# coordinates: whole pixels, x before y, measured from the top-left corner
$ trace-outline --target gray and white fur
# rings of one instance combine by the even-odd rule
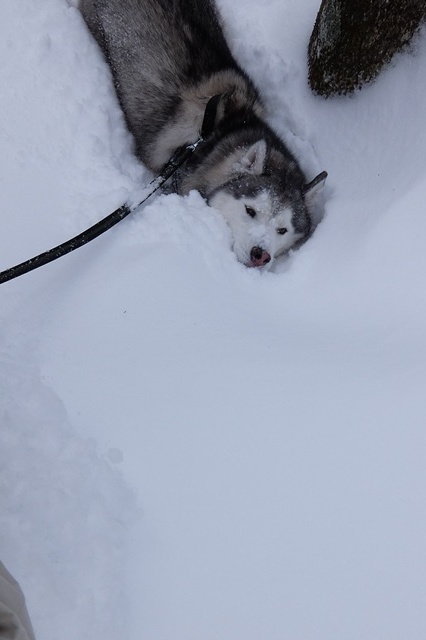
[[[221,213],[230,227],[237,258],[247,266],[270,267],[273,259],[307,237],[311,231],[309,203],[314,191],[325,181],[325,172],[308,184],[300,166],[285,145],[265,122],[262,102],[254,84],[234,59],[226,42],[217,11],[211,0],[80,0],[80,10],[110,64],[117,92],[128,126],[134,137],[136,155],[154,172],[160,171],[177,149],[198,140],[207,104],[212,96],[220,96],[216,110],[213,132],[196,150],[179,174],[174,187],[179,194],[186,194],[193,189],[198,190],[211,206]]]

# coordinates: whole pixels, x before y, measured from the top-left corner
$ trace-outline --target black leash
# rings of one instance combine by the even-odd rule
[[[161,174],[147,185],[140,196],[141,200],[136,206],[131,207],[126,204],[121,206],[113,212],[86,230],[69,240],[47,251],[8,269],[0,273],[0,285],[57,259],[83,246],[96,238],[114,226],[143,204],[171,177],[176,174],[178,170],[194,152],[200,143],[204,142],[205,138],[213,132],[218,104],[222,95],[212,96],[207,103],[200,135],[197,141],[178,149],[165,166]]]
[[[53,261],[83,246],[96,238],[117,224],[149,199],[179,168],[190,156],[201,141],[201,137],[197,142],[181,149],[173,156],[167,164],[161,175],[150,182],[145,189],[141,197],[139,204],[131,208],[126,204],[121,206],[113,212],[86,230],[67,241],[47,251],[10,268],[0,273],[0,284],[4,283],[27,273]]]

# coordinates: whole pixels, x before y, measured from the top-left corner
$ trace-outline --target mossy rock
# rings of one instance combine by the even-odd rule
[[[309,45],[308,56],[310,86],[315,93],[326,96],[351,92],[373,79],[391,59],[395,53],[406,47],[422,23],[426,21],[426,0],[323,0],[320,7]]]

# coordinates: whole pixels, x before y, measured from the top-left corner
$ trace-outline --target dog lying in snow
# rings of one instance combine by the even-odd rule
[[[80,0],[80,9],[89,28],[102,49],[111,67],[117,92],[128,126],[134,137],[137,155],[153,172],[159,172],[178,149],[197,140],[208,107],[214,99],[214,109],[210,112],[211,131],[179,172],[174,182],[175,192],[186,195],[192,189],[198,190],[208,203],[220,212],[231,229],[234,250],[238,259],[247,266],[269,268],[273,260],[307,237],[312,229],[310,208],[314,194],[328,175],[324,172],[308,183],[297,161],[264,119],[264,107],[254,84],[233,58],[224,36],[217,11],[211,0]]]

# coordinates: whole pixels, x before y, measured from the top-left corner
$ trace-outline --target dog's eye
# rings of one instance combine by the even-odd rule
[[[286,229],[288,228],[279,228],[276,230],[278,234],[282,235],[286,234],[288,230]]]
[[[256,212],[253,208],[246,206],[245,209],[246,209],[246,213],[252,218],[254,218],[256,216]]]

